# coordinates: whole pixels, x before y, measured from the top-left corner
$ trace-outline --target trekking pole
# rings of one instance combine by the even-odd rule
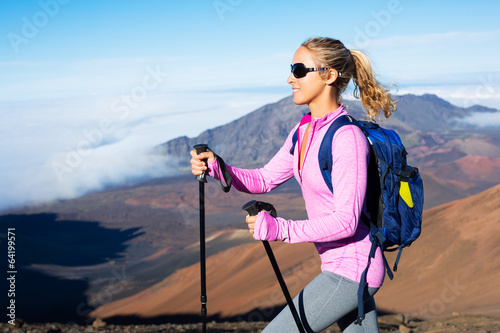
[[[282,275],[271,247],[268,241],[262,241],[274,271],[286,300],[297,326],[300,333],[306,333],[303,327],[299,316]],[[264,210],[268,211],[272,217],[276,217],[277,213],[275,209],[271,204],[259,201],[252,200],[244,205],[242,209],[247,211],[251,217],[252,216],[257,215],[259,211]]]
[[[205,171],[200,175],[196,176],[196,178],[199,182],[199,206],[200,228],[200,262],[201,284],[201,304],[202,326],[202,332],[206,333],[207,310],[206,305],[207,301],[206,288],[206,267],[205,240],[205,207],[204,186],[207,182],[206,177],[206,173]],[[205,144],[198,144],[194,146],[197,154],[207,151],[208,146]],[[206,158],[204,161],[206,164]]]

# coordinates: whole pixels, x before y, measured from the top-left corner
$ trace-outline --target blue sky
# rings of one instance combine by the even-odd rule
[[[417,1],[413,0],[367,1],[258,1],[236,0],[154,1],[88,1],[68,0],[12,1],[2,1],[0,68],[2,72],[2,100],[63,97],[113,93],[132,84],[147,64],[159,65],[171,74],[161,90],[168,91],[175,89],[185,90],[255,89],[269,86],[287,92],[286,79],[291,58],[298,45],[310,36],[328,36],[340,39],[349,47],[365,49],[372,56],[380,77],[404,87],[415,85],[466,85],[481,82],[480,75],[499,74],[500,62],[496,56],[500,48],[500,25],[497,18],[500,13],[500,3],[491,1]],[[26,28],[30,23],[35,30]]]
[[[168,161],[147,154],[150,147],[180,135],[195,136],[205,129],[229,122],[267,103],[276,101],[292,93],[286,82],[293,53],[302,42],[311,36],[328,36],[342,40],[348,47],[365,50],[372,59],[379,79],[384,83],[396,83],[400,93],[433,93],[460,106],[480,104],[500,109],[500,22],[500,3],[495,1],[426,1],[406,0],[374,1],[270,1],[251,0],[129,1],[100,1],[54,0],[24,1],[4,0],[0,5],[0,151],[5,161],[1,166],[0,208],[61,198],[71,198],[105,186],[143,177],[161,176],[168,173]]]

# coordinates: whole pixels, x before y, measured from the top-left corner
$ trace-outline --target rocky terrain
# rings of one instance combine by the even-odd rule
[[[467,315],[455,313],[437,317],[425,319],[402,315],[387,315],[379,317],[379,327],[381,333],[439,333],[450,332],[489,333],[500,332],[500,317],[492,317],[476,315]],[[130,325],[109,325],[101,320],[97,320],[88,326],[75,325],[66,325],[58,323],[30,324],[19,321],[15,327],[6,323],[0,324],[0,332],[27,333],[84,333],[95,332],[110,333],[114,332],[125,333],[161,332],[166,333],[194,333],[203,332],[201,323],[184,324]],[[209,322],[206,329],[210,333],[258,333],[266,326],[267,322]],[[341,331],[333,325],[327,329],[323,330],[322,333],[336,333]]]

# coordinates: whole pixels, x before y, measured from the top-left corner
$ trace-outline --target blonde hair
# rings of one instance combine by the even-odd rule
[[[355,86],[354,93],[354,97],[360,99],[367,113],[367,118],[375,122],[375,116],[380,116],[380,111],[383,111],[385,118],[388,118],[391,114],[395,112],[397,101],[393,100],[388,88],[383,85],[376,80],[371,61],[367,55],[363,52],[358,50],[350,50],[345,47],[343,43],[336,39],[316,37],[308,40],[301,45],[306,48],[314,54],[316,58],[318,67],[329,67],[335,69],[339,74],[333,85],[337,90],[337,102],[341,103],[341,95],[346,89],[351,78],[352,78]],[[325,70],[319,73],[326,80],[329,75],[329,71]]]

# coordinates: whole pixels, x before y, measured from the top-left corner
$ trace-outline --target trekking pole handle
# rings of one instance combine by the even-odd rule
[[[196,151],[197,155],[198,154],[208,151],[208,145],[206,144],[198,144],[193,147]],[[196,176],[196,180],[201,181],[199,182],[207,183],[206,175],[206,171],[202,171],[204,172],[200,175]],[[205,164],[207,163],[207,159],[202,160]]]
[[[248,212],[250,216],[254,216],[258,214],[259,211],[264,210],[269,211],[270,215],[276,218],[277,214],[276,210],[272,204],[260,201],[253,200],[248,202],[242,207],[242,209],[247,211]]]

